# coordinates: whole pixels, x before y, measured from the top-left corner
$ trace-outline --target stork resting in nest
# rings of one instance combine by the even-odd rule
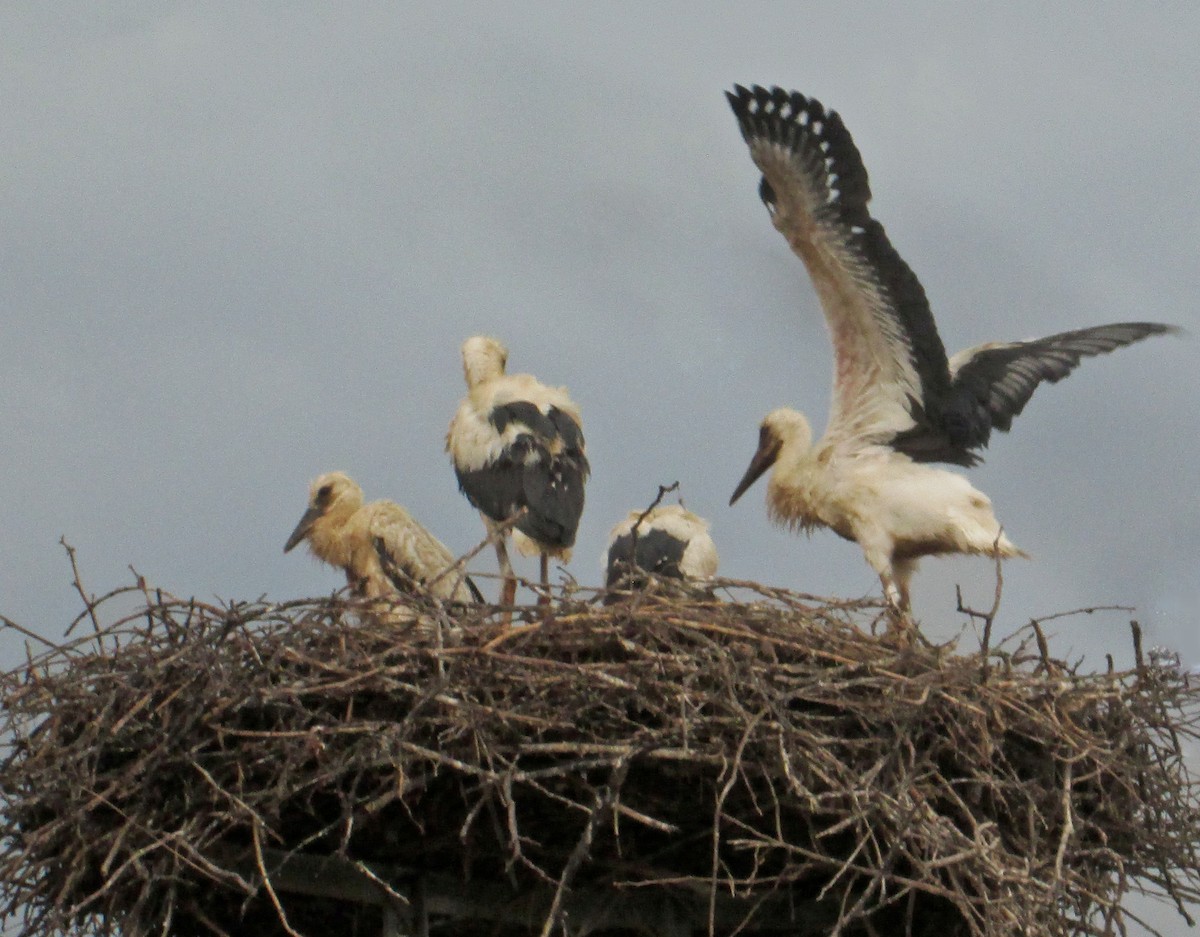
[[[809,422],[789,407],[774,410],[762,421],[757,452],[731,497],[731,505],[769,468],[767,503],[772,521],[807,531],[824,526],[859,544],[869,565],[879,574],[886,599],[899,622],[908,620],[911,579],[921,556],[953,553],[1025,556],[1003,533],[988,498],[955,473],[930,465],[940,462],[967,467],[976,465],[993,429],[1007,431],[1042,381],[1055,382],[1067,376],[1082,360],[1176,328],[1151,322],[1122,323],[1069,331],[1030,341],[985,343],[947,357],[922,286],[867,209],[871,195],[862,159],[840,117],[813,99],[777,88],[739,87],[727,95],[753,159],[762,174],[759,191],[774,224],[806,266],[817,293],[832,340],[835,360],[831,411],[825,434],[814,446]]]
[[[654,505],[650,510],[632,511],[612,529],[606,554],[606,589],[639,590],[647,585],[647,574],[702,585],[717,574],[719,558],[707,521],[678,504]]]
[[[456,561],[448,549],[401,506],[385,499],[364,504],[362,488],[341,471],[322,474],[311,483],[308,507],[285,544],[285,554],[306,539],[312,553],[322,561],[342,569],[353,592],[362,598],[384,598],[397,595],[431,595],[441,600],[467,604],[483,601],[474,583],[454,567]]]

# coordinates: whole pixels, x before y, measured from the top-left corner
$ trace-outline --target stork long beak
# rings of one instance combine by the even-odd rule
[[[303,540],[312,526],[322,515],[322,510],[316,506],[310,506],[303,515],[284,546],[284,553],[288,552]]]
[[[742,478],[731,496],[729,503],[731,507],[777,460],[779,453],[779,445],[760,445]]]

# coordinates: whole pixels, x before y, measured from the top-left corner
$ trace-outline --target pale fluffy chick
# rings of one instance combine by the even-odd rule
[[[449,550],[397,503],[381,500],[364,504],[361,487],[343,472],[330,472],[312,481],[308,507],[284,547],[285,554],[305,539],[314,556],[345,571],[348,584],[357,595],[368,598],[430,594],[439,599],[466,604],[482,601],[480,594],[470,579],[451,569],[455,561]]]

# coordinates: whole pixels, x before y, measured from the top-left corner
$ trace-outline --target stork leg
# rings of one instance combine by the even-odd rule
[[[899,607],[911,617],[911,603],[910,588],[911,580],[918,567],[918,560],[913,558],[895,559],[893,563],[893,572],[895,584],[899,593],[900,603]]]
[[[908,592],[907,588],[899,585],[894,580],[889,581],[884,580],[884,590],[888,605],[888,616],[889,620],[888,635],[894,638],[899,644],[907,646],[912,643],[914,623],[912,618]]]
[[[879,575],[888,609],[890,622],[889,633],[894,633],[901,643],[908,643],[911,639],[912,623],[909,600],[909,582],[916,565],[914,560],[897,560],[894,556],[894,544],[863,544],[865,559]]]
[[[549,564],[548,555],[544,552],[539,554],[540,558],[540,578],[542,589],[539,594],[537,604],[541,607],[550,605],[549,584]]]
[[[496,541],[496,550],[499,568],[502,578],[502,583],[499,604],[506,607],[512,607],[515,603],[515,599],[517,583],[508,555],[506,543],[507,536],[503,535]]]
[[[881,579],[885,598],[890,608],[901,612],[904,608],[904,598],[902,593],[898,586],[892,577],[884,575]]]
[[[486,515],[480,512],[489,537],[494,543],[501,580],[501,588],[498,604],[505,607],[510,607],[515,604],[516,580],[508,555],[506,542],[508,536],[507,531],[500,531],[497,524]],[[505,614],[505,620],[511,619],[511,611]]]

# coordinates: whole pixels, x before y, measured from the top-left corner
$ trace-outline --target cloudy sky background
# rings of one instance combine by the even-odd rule
[[[1066,383],[1042,389],[972,477],[1032,561],[1008,563],[1000,630],[1081,605],[1135,605],[1149,638],[1200,660],[1200,500],[1196,488],[1200,359],[1198,174],[1200,14],[1190,5],[1091,4],[1074,14],[1038,3],[990,5],[612,3],[547,5],[249,2],[208,4],[7,2],[0,10],[0,367],[3,371],[0,613],[52,637],[79,611],[59,537],[75,544],[88,586],[101,592],[141,574],[174,594],[238,599],[328,594],[341,575],[281,546],[302,511],[310,478],[332,468],[348,470],[372,496],[398,499],[458,553],[479,541],[482,525],[459,493],[442,447],[445,428],[463,391],[458,346],[470,333],[495,333],[511,347],[510,366],[568,386],[583,410],[593,474],[571,574],[595,584],[608,529],[677,479],[688,507],[711,519],[725,575],[842,597],[879,592],[857,547],[824,532],[807,541],[769,527],[762,482],[731,510],[725,503],[755,448],[758,420],[773,406],[795,404],[824,425],[831,371],[830,347],[810,283],[756,197],[757,176],[721,92],[735,82],[787,85],[841,112],[870,170],[874,212],[925,285],[949,352],[983,340],[1025,338],[1112,321],[1148,318],[1187,326],[1191,337],[1158,339],[1086,364]],[[992,569],[986,560],[927,560],[915,581],[915,608],[931,637],[955,635],[954,586],[980,607],[991,603]],[[1128,658],[1128,614],[1110,613],[1055,622],[1059,652]],[[0,665],[19,660],[24,640],[0,631]]]

